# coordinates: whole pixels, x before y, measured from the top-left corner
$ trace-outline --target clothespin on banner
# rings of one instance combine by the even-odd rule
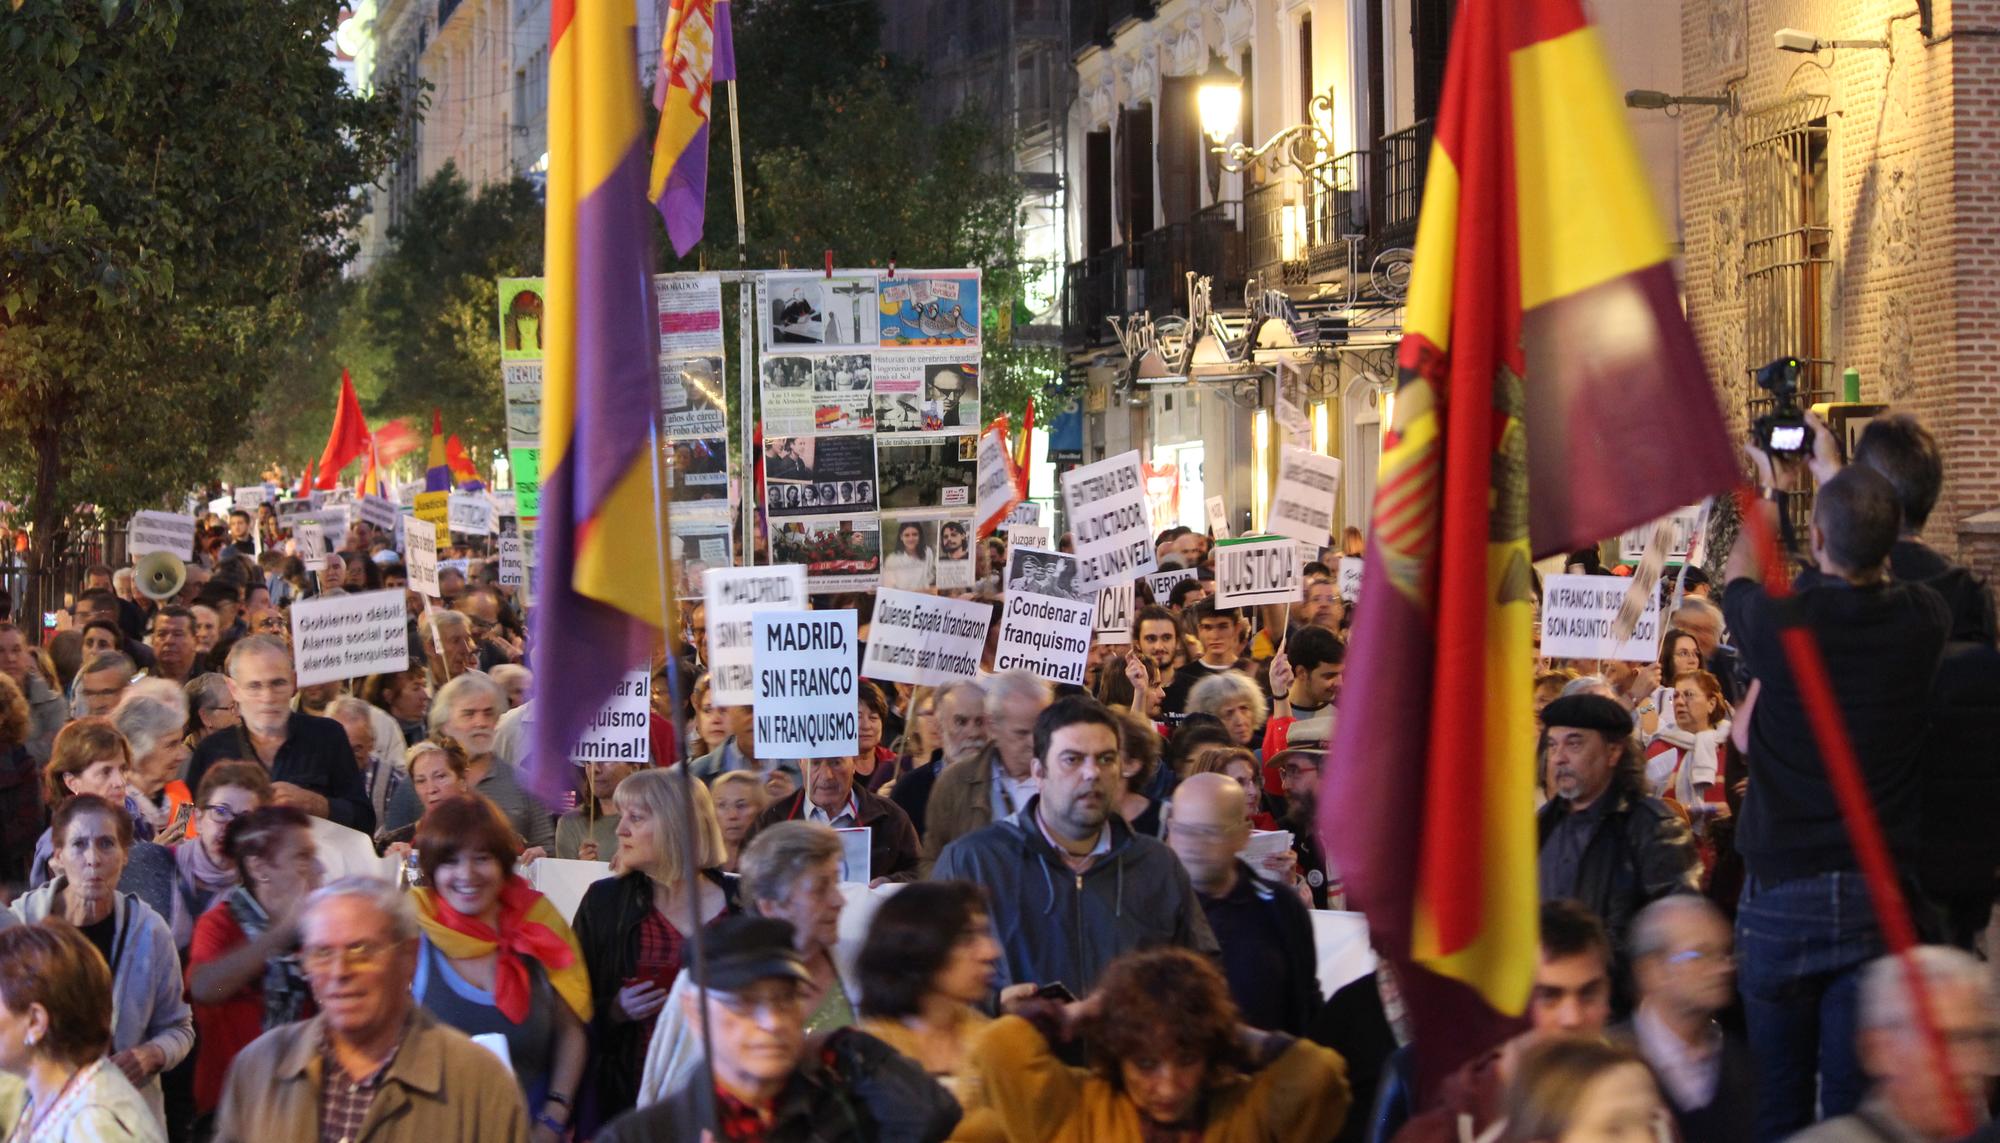
[[[888,260],[888,264],[886,277],[890,280],[894,280],[897,261],[896,255],[892,253]]]
[[[831,280],[834,272],[834,261],[833,252],[828,248],[824,253],[824,269],[826,278]]]

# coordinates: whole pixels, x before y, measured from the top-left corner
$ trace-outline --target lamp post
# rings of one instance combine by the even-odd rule
[[[1211,142],[1211,153],[1220,157],[1222,170],[1237,174],[1268,157],[1303,172],[1333,150],[1333,140],[1312,120],[1283,128],[1255,149],[1231,140],[1240,125],[1242,102],[1241,80],[1216,57],[1196,90],[1202,129]],[[1311,100],[1310,111],[1331,116],[1332,102],[1331,93],[1322,93]]]

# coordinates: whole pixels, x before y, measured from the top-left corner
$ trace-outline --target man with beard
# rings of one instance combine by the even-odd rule
[[[1110,810],[1119,772],[1119,726],[1110,712],[1090,698],[1073,695],[1053,703],[1036,718],[1033,731],[1033,766],[1040,790],[1016,813],[949,843],[935,864],[935,880],[965,879],[984,886],[1006,957],[995,984],[1063,984],[1073,995],[1089,995],[1108,963],[1126,952],[1169,945],[1216,957],[1220,951],[1184,867],[1165,843],[1137,834]]]
[[[269,635],[251,635],[236,643],[225,666],[231,694],[242,716],[239,725],[217,731],[201,741],[188,764],[188,788],[197,790],[210,764],[227,760],[255,761],[265,767],[273,781],[273,800],[368,834],[373,834],[377,818],[344,728],[336,721],[293,710],[290,703],[296,691],[291,650],[283,641]]]
[[[1614,950],[1624,950],[1631,921],[1647,904],[1673,891],[1698,892],[1699,864],[1687,824],[1669,807],[1640,790],[1643,772],[1629,712],[1615,700],[1596,694],[1575,694],[1553,700],[1543,711],[1553,798],[1537,813],[1539,889],[1543,900],[1572,899],[1580,902],[1605,923]]]
[[[1267,765],[1278,772],[1286,798],[1286,811],[1280,825],[1291,832],[1298,873],[1311,893],[1315,909],[1344,908],[1337,880],[1328,866],[1319,841],[1316,798],[1331,720],[1311,720],[1292,723],[1287,739],[1288,747],[1276,753]]]
[[[428,714],[430,737],[449,736],[463,748],[469,760],[462,779],[470,790],[495,805],[527,847],[520,860],[527,861],[554,853],[555,821],[546,808],[520,785],[515,767],[494,753],[499,717],[509,707],[505,689],[482,671],[470,671],[450,681],[438,691]],[[422,817],[422,807],[412,783],[396,790],[389,814],[389,829],[399,828]]]

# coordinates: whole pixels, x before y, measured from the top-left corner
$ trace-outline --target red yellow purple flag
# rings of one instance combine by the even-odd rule
[[[729,0],[671,0],[663,24],[660,60],[655,82],[655,102],[662,114],[653,150],[648,192],[663,217],[677,256],[685,256],[701,239],[704,221],[713,84],[736,78]]]
[[[570,751],[626,672],[646,661],[664,621],[660,539],[665,522],[656,510],[652,434],[660,415],[656,310],[652,285],[652,213],[646,186],[648,150],[644,135],[633,0],[556,0],[552,9],[546,243],[538,601],[533,620],[535,687],[534,754],[527,769],[528,786],[549,802],[572,781]]]
[[[1384,441],[1351,662],[1321,793],[1321,834],[1353,901],[1367,913],[1375,947],[1393,964],[1425,1047],[1421,1071],[1432,1078],[1503,1039],[1526,1006],[1537,958],[1531,554],[1579,548],[1732,485],[1737,472],[1711,385],[1679,306],[1668,243],[1596,36],[1575,0],[1467,0],[1459,9],[1424,190],[1391,425]]]

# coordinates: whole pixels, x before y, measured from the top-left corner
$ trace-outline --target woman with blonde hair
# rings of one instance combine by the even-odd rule
[[[578,1133],[588,1136],[605,1122],[635,1105],[648,1044],[683,963],[688,933],[738,909],[736,878],[720,869],[727,853],[709,789],[682,767],[640,770],[622,781],[613,796],[620,815],[615,864],[622,874],[592,883],[575,913],[574,929],[589,975],[593,1008],[588,1030],[593,1060],[577,1111]]]
[[[750,771],[734,770],[718,776],[710,787],[728,859],[721,865],[726,872],[737,873],[742,849],[757,818],[770,803],[770,796],[762,777]]]
[[[1583,1143],[1611,1139],[1659,1139],[1671,1137],[1667,1108],[1647,1064],[1630,1050],[1578,1035],[1548,1040],[1523,1053],[1507,1092],[1504,1143]]]

